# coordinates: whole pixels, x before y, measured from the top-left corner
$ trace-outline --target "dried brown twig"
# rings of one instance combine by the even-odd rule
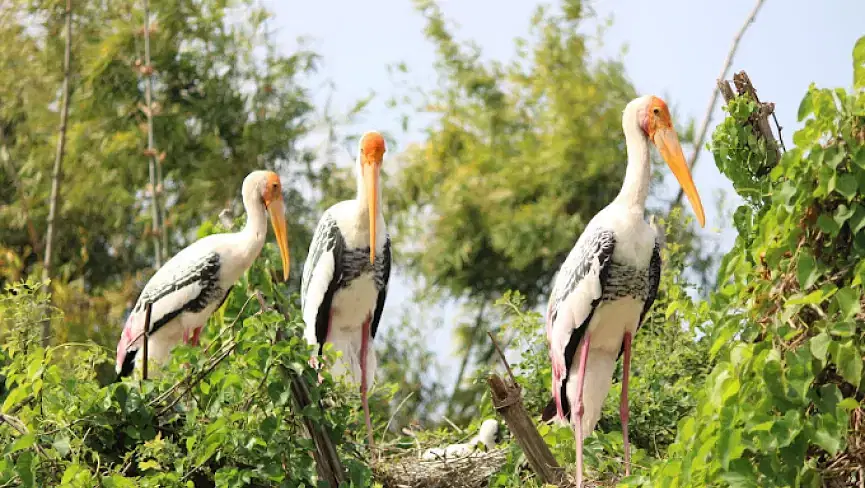
[[[695,166],[697,162],[704,143],[719,94],[717,83],[712,92],[708,106],[701,123],[697,138],[694,145],[694,149],[688,164],[689,169],[693,172]],[[754,6],[746,18],[739,30],[734,37],[733,41],[722,66],[718,81],[723,80],[726,76],[744,34],[750,26],[754,23],[755,19],[765,0],[757,0]],[[680,205],[683,195],[683,190],[680,189],[670,208]]]

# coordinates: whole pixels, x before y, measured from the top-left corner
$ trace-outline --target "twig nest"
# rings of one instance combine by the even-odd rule
[[[373,466],[374,477],[386,488],[479,488],[487,486],[489,477],[500,470],[505,463],[507,456],[506,449],[492,449],[487,451],[479,450],[473,451],[470,456],[429,460],[418,459],[419,451],[409,451],[394,458],[382,461]]]

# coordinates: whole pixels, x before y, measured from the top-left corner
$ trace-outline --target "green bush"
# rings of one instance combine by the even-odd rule
[[[92,343],[70,343],[42,348],[39,338],[41,320],[63,320],[48,306],[49,298],[41,283],[29,282],[10,285],[0,300],[0,363],[6,384],[0,396],[4,423],[0,424],[0,486],[146,487],[213,486],[317,486],[311,440],[305,435],[304,418],[324,426],[341,449],[352,486],[370,486],[370,473],[346,432],[361,432],[355,399],[327,375],[319,386],[316,372],[308,365],[309,349],[302,337],[302,326],[282,284],[273,284],[264,265],[256,265],[231,293],[224,309],[210,320],[203,349],[184,346],[176,348],[171,361],[157,377],[144,382],[134,379],[103,385],[96,379],[98,365],[113,366],[113,352]],[[314,403],[325,402],[328,408],[296,408],[290,390],[289,371],[305,380]],[[261,309],[255,293],[261,290],[264,301],[287,313]],[[285,334],[286,340],[277,340],[277,334]]]

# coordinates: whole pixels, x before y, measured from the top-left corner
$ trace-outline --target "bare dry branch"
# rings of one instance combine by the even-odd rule
[[[718,97],[718,86],[716,85],[713,89],[708,106],[701,123],[697,138],[694,145],[694,149],[688,164],[692,173],[697,162],[705,140]],[[726,76],[726,74],[738,49],[741,40],[744,34],[754,21],[765,0],[757,0],[754,6],[746,18],[739,30],[734,37],[731,47],[724,61],[718,80],[723,80]],[[678,206],[681,202],[684,190],[680,189],[670,208]]]
[[[49,281],[53,256],[53,246],[56,229],[56,220],[59,201],[60,184],[62,177],[62,162],[64,158],[67,134],[67,124],[69,108],[70,88],[71,41],[72,31],[72,0],[66,0],[66,14],[65,24],[66,34],[64,58],[64,77],[62,87],[62,101],[56,154],[53,170],[46,238],[45,252],[43,258],[42,281]],[[42,341],[43,347],[47,347],[50,339],[50,320],[45,320],[42,325]]]

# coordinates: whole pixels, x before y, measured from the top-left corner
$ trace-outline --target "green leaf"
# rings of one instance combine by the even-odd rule
[[[856,89],[865,87],[865,36],[858,39],[854,47],[853,52],[854,82],[854,86]]]
[[[802,121],[804,119],[813,112],[813,107],[812,92],[809,90],[806,94],[801,101],[799,106],[797,115],[798,121]]]
[[[838,407],[839,407],[847,411],[851,411],[859,407],[859,402],[856,401],[855,398],[849,397],[845,398],[838,403]]]
[[[52,444],[52,447],[56,450],[61,457],[65,457],[70,451],[70,439],[66,436],[57,438]]]
[[[813,439],[814,443],[826,450],[832,457],[841,449],[843,436],[841,437],[834,433],[820,426],[815,430]]]
[[[796,295],[787,300],[786,305],[792,305],[818,304],[823,301],[825,297],[824,293],[822,289],[818,289],[813,291],[806,295]]]
[[[836,358],[834,358],[839,372],[844,379],[853,385],[858,386],[862,379],[862,359],[857,348],[853,342],[847,342],[839,345]]]
[[[810,349],[814,357],[825,361],[829,345],[831,342],[831,338],[826,332],[823,332],[811,338],[810,343]]]
[[[851,337],[855,334],[856,330],[856,324],[849,320],[833,323],[830,329],[830,332],[833,336],[846,338]]]
[[[858,194],[858,184],[854,176],[848,173],[845,173],[838,176],[835,190],[842,195],[849,201]]]
[[[834,219],[825,214],[821,214],[817,219],[817,223],[819,227],[824,233],[828,234],[833,237],[837,234],[840,229]]]
[[[835,222],[840,226],[838,227],[843,227],[844,223],[854,215],[854,209],[850,208],[843,204],[841,204],[836,210],[834,217]]]
[[[16,439],[8,449],[7,454],[10,454],[22,450],[27,449],[34,445],[36,441],[35,434],[29,433],[21,436]]]
[[[859,233],[865,226],[865,208],[861,204],[857,204],[853,216],[849,219],[849,224],[850,228],[854,235]]]
[[[803,291],[809,289],[815,283],[819,276],[817,269],[817,262],[810,250],[803,248],[800,252],[799,262],[797,269],[797,275],[800,287]]]
[[[842,318],[841,320],[850,320],[861,311],[860,302],[860,294],[851,288],[845,287],[838,291],[835,296],[835,300]]]

